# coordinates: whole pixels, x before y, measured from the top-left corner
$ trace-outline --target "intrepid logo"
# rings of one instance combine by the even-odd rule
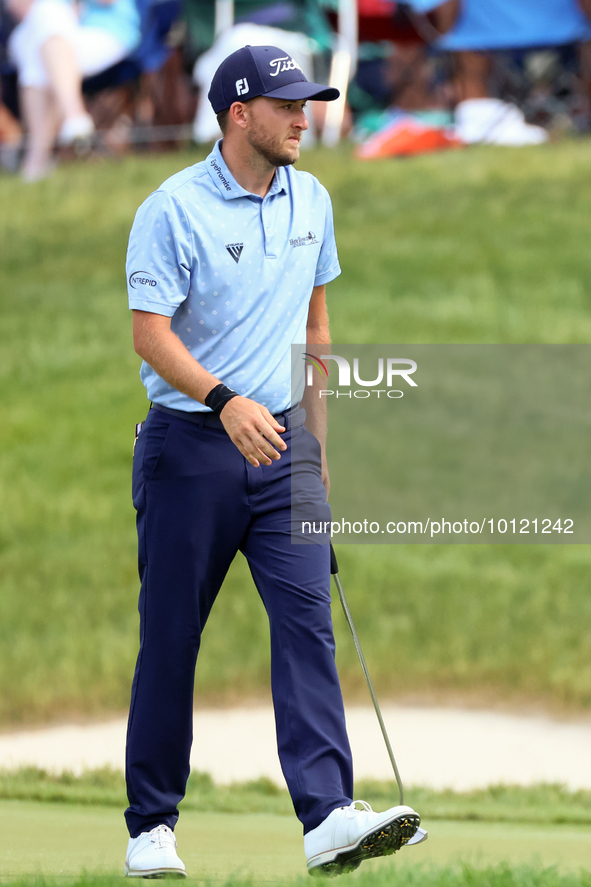
[[[296,69],[301,71],[301,67],[289,56],[277,58],[269,62],[272,69],[270,76],[275,77],[279,75],[280,73]]]
[[[290,245],[294,248],[320,243],[313,232],[309,231],[307,235],[302,237],[290,239]]]
[[[226,244],[225,247],[229,253],[236,263],[238,263],[245,244],[241,243],[235,243],[233,244]]]
[[[140,271],[136,271],[131,274],[129,278],[129,283],[131,287],[135,289],[139,285],[143,286],[156,287],[158,282],[156,278],[148,272]]]
[[[387,397],[397,399],[404,396],[404,391],[393,389],[394,377],[401,377],[410,387],[419,387],[411,377],[417,369],[417,364],[414,360],[398,358],[386,358],[386,389],[379,389],[378,386],[384,382],[384,358],[378,358],[378,374],[374,380],[367,381],[360,378],[358,357],[353,359],[353,372],[354,382],[362,388],[351,391],[336,391],[336,397],[370,398],[375,393],[379,399],[381,394],[385,393]],[[338,367],[338,387],[351,388],[351,368],[348,360],[341,356],[332,354],[320,356],[320,361],[330,360],[335,361]],[[319,390],[319,398],[335,395],[335,390]],[[307,386],[313,385],[313,377],[310,366],[307,376]]]

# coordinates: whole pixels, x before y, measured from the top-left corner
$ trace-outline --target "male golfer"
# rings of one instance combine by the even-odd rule
[[[238,551],[245,555],[270,620],[273,694],[280,761],[297,815],[302,823],[309,871],[337,873],[355,869],[363,859],[393,852],[412,839],[421,820],[410,807],[395,807],[381,814],[352,803],[352,763],[335,660],[330,608],[329,545],[290,543],[290,460],[293,441],[314,468],[311,492],[328,518],[326,467],[322,415],[314,407],[308,416],[313,434],[304,427],[305,411],[291,400],[291,344],[329,343],[324,286],[340,274],[329,195],[313,176],[293,169],[307,125],[304,108],[307,99],[334,101],[339,91],[307,81],[296,63],[278,47],[245,47],[230,55],[216,72],[208,95],[224,134],[207,159],[171,177],[140,206],[130,236],[127,267],[135,349],[145,359],[140,373],[153,406],[139,435],[134,458],[133,491],[139,541],[141,643],[133,685],[126,754],[129,803],[126,815],[130,836],[125,869],[129,877],[185,876],[173,832],[188,778],[192,728],[194,671],[202,632],[226,572]]]

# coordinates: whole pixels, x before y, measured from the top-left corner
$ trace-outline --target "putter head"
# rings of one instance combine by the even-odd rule
[[[406,842],[404,846],[408,846],[420,844],[428,839],[428,831],[420,827],[419,826],[414,836],[410,840]]]

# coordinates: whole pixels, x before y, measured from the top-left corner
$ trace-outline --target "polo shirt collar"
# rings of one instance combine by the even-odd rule
[[[229,200],[239,198],[256,196],[239,185],[230,171],[221,153],[221,139],[216,142],[212,151],[205,160],[206,167],[213,182],[220,192],[224,199]],[[289,178],[284,167],[278,167],[276,171],[267,196],[277,194],[288,191]]]
[[[289,184],[288,176],[285,167],[277,167],[275,173],[273,181],[269,190],[268,194],[278,194],[282,192],[287,193]]]

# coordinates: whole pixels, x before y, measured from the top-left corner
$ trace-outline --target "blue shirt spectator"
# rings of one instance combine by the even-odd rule
[[[81,7],[80,22],[83,26],[100,28],[111,33],[131,52],[137,45],[140,39],[140,15],[134,0],[113,0],[113,2],[99,2],[99,0],[85,0]]]
[[[591,26],[576,0],[489,0],[462,0],[460,15],[454,27],[438,41],[437,45],[443,49],[454,51],[503,49],[562,45],[591,39]],[[416,12],[428,12],[441,5],[441,0],[408,0]]]

